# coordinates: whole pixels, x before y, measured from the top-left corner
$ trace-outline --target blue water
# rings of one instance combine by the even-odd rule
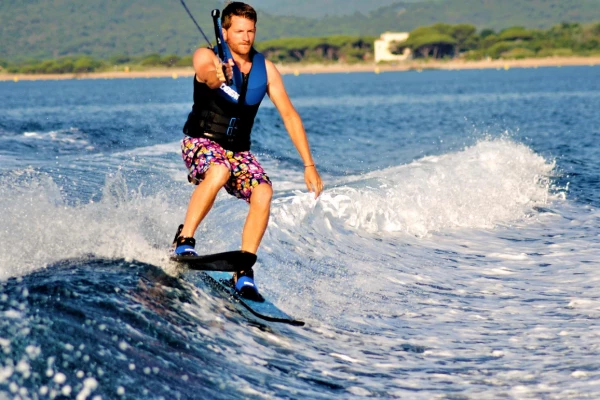
[[[272,103],[262,105],[253,135],[253,149],[273,179],[275,192],[269,228],[258,255],[256,277],[263,294],[284,311],[307,323],[303,328],[259,322],[213,290],[198,274],[169,263],[165,254],[178,224],[182,222],[191,191],[179,152],[182,126],[191,106],[192,79],[85,80],[0,83],[0,398],[154,399],[305,398],[463,398],[597,398],[600,394],[600,185],[600,67],[501,70],[305,75],[284,77],[287,89],[304,122],[326,190],[316,202],[305,190],[301,162]],[[223,192],[196,234],[200,252],[238,249],[247,205]]]

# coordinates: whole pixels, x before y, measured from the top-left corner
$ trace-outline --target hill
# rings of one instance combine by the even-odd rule
[[[0,37],[0,57],[7,59],[46,58],[78,54],[85,54],[97,57],[105,57],[117,54],[179,53],[184,54],[190,52],[200,44],[200,35],[178,1],[152,0],[89,0],[85,1],[67,0],[48,1],[42,0],[1,0],[0,5],[0,26],[2,30]],[[221,7],[221,2],[214,0],[196,0],[188,5],[203,27],[211,28],[210,9]]]
[[[0,58],[11,61],[20,61],[30,58],[44,59],[72,55],[89,55],[99,58],[107,58],[117,54],[140,55],[153,53],[187,55],[197,47],[206,44],[177,0],[88,0],[84,2],[73,0],[1,0],[0,5]],[[364,14],[358,13],[347,16],[329,16],[318,19],[293,16],[277,16],[259,11],[258,41],[289,37],[308,37],[337,35],[376,36],[385,31],[410,31],[419,26],[429,25],[437,22],[474,24],[479,29],[486,28],[499,29],[517,25],[529,28],[547,28],[562,21],[587,22],[600,20],[600,0],[506,0],[502,1],[478,0],[456,0],[395,3]],[[209,11],[223,4],[215,0],[196,0],[187,4],[209,37],[213,36]],[[339,4],[340,0],[321,0],[330,5]],[[306,0],[303,4],[314,5],[314,0]]]
[[[322,18],[326,16],[347,15],[358,13],[366,14],[379,8],[393,4],[398,2],[398,0],[376,0],[372,1],[358,0],[305,0],[301,1],[293,0],[255,0],[250,3],[258,9],[268,11],[271,15],[288,16],[292,15],[301,17],[316,18]],[[410,0],[406,2],[416,2],[425,0]]]

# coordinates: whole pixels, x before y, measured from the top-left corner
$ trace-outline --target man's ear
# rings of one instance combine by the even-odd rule
[[[227,30],[224,28],[222,28],[223,38],[226,42],[227,40]]]

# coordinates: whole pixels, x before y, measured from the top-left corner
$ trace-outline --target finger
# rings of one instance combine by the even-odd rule
[[[221,61],[217,58],[214,59],[215,70],[216,76],[219,81],[224,82],[225,82],[225,76],[223,72],[223,65]]]
[[[312,193],[316,193],[316,189],[312,183],[311,181],[306,180],[305,183],[308,191]]]
[[[321,192],[321,187],[319,183],[315,182],[311,182],[310,185],[311,189],[309,189],[312,193],[313,191],[315,195],[314,197],[315,199],[318,198]]]
[[[229,59],[227,64],[225,64],[227,77],[228,79],[232,79],[233,77],[233,67],[234,63],[233,59]]]
[[[221,61],[217,58],[215,58],[214,61],[215,68],[217,71],[222,70],[222,65],[223,65]]]
[[[223,71],[223,67],[222,64],[220,64],[216,71],[217,78],[222,82],[225,82],[225,75]]]

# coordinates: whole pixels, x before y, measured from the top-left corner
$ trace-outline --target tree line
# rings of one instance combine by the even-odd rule
[[[406,41],[392,44],[391,49],[393,53],[400,54],[407,48],[411,50],[414,58],[432,58],[437,59],[461,57],[468,60],[493,59],[513,59],[537,57],[583,55],[600,54],[600,23],[583,25],[578,23],[568,23],[564,22],[547,30],[539,30],[527,29],[518,26],[505,29],[498,32],[487,28],[477,33],[475,26],[467,24],[450,25],[441,23],[413,30]]]
[[[258,51],[262,52],[268,59],[276,63],[305,63],[316,62],[320,63],[339,62],[353,63],[360,62],[369,61],[373,59],[373,49],[375,37],[367,36],[358,37],[348,36],[329,36],[331,37],[311,38],[288,38],[272,40],[258,43],[256,47]]]
[[[462,58],[467,60],[492,59],[515,59],[519,58],[600,54],[600,23],[584,25],[577,23],[563,23],[546,30],[534,30],[521,27],[513,27],[497,31],[485,29],[479,32],[473,24],[458,24],[454,25],[439,23],[434,25],[413,29],[406,41],[392,43],[389,50],[400,55],[408,47],[414,59],[443,59]],[[294,38],[265,41],[256,44],[256,48],[274,63],[353,63],[373,61],[375,36],[330,36],[318,38]],[[65,57],[49,60],[32,60],[16,63],[0,60],[0,70],[12,73],[46,74],[55,73],[83,73],[118,70],[141,70],[151,68],[188,67],[192,65],[192,56],[150,54],[145,56],[116,55],[105,60],[96,59],[90,56],[72,57]]]
[[[11,73],[34,74],[77,74],[95,72],[144,70],[150,68],[188,67],[192,65],[192,55],[187,56],[151,54],[146,56],[134,57],[123,55],[117,55],[105,60],[101,60],[90,56],[70,57],[62,57],[50,60],[29,60],[19,63],[12,64],[6,61],[0,60],[0,71]]]

